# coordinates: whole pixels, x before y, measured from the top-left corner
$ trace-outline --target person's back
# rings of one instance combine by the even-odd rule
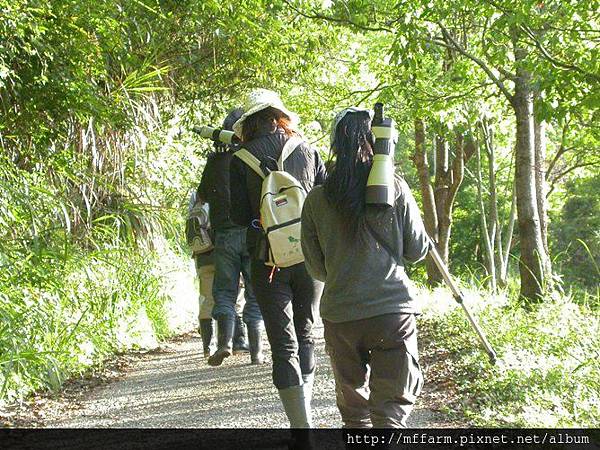
[[[382,208],[375,206],[367,206],[364,220],[368,221],[371,229],[378,235],[377,239],[386,239],[386,245],[395,252],[393,257],[376,239],[364,223],[359,238],[354,230],[349,230],[343,216],[339,213],[327,198],[322,186],[315,188],[309,195],[305,203],[303,213],[303,241],[318,238],[322,255],[310,255],[306,260],[309,272],[326,284],[321,301],[321,314],[324,319],[334,322],[356,320],[394,312],[419,313],[419,307],[414,300],[411,282],[405,272],[403,264],[398,264],[396,260],[412,262],[422,259],[427,251],[427,237],[422,228],[414,228],[413,223],[419,213],[409,188],[403,180],[397,178],[396,185],[397,196],[394,208]],[[304,245],[305,256],[311,252],[314,246]]]
[[[199,298],[198,331],[201,336],[203,348],[203,353],[205,358],[209,357],[214,328],[212,316],[212,310],[214,306],[214,300],[212,292],[215,269],[214,262],[214,248],[209,251],[202,253],[197,253],[191,254],[195,262],[196,272],[199,285]],[[203,204],[196,190],[191,194],[188,206],[188,218],[194,208],[200,206],[207,209],[208,204]],[[191,231],[186,223],[186,234]]]
[[[255,173],[239,158],[233,158],[231,162],[231,198],[235,207],[231,209],[231,217],[234,223],[241,224],[247,224],[259,218],[262,186],[263,179]],[[307,193],[311,191],[314,186],[323,183],[325,176],[324,167],[316,151],[303,141],[293,151],[286,160],[284,164],[285,170],[299,181]],[[243,143],[243,147],[260,160],[266,170],[277,170],[277,163],[284,145],[291,138],[283,129],[278,128],[274,130],[268,129],[258,132],[252,140]],[[251,254],[256,255],[256,245],[263,240],[262,231],[255,226],[248,229],[248,246]]]
[[[215,234],[214,245],[215,270],[213,287],[214,305],[211,316],[218,321],[218,350],[208,358],[209,365],[218,366],[235,351],[247,349],[244,322],[248,329],[249,348],[252,364],[263,364],[263,359],[261,337],[262,319],[258,305],[250,284],[250,259],[246,244],[246,226],[234,224],[231,219],[230,190],[230,173],[229,168],[233,153],[237,150],[237,146],[215,143],[215,150],[208,158],[197,194],[210,205],[210,221]],[[223,129],[231,129],[233,125],[242,115],[241,109],[233,109],[223,121]],[[239,299],[240,289],[240,273],[244,280],[244,290],[245,302],[243,308],[243,322],[238,312],[241,308]]]
[[[208,156],[199,188],[198,193],[203,200],[211,205],[210,212],[210,219],[211,225],[215,230],[229,228],[236,225],[230,220],[230,208],[229,167],[233,154],[234,150],[227,148],[217,149]]]
[[[232,221],[249,227],[248,244],[252,254],[252,282],[264,320],[272,352],[273,366],[273,379],[292,428],[306,428],[312,425],[310,402],[316,364],[314,353],[313,324],[322,284],[310,277],[303,262],[284,267],[269,266],[264,263],[268,261],[267,240],[261,222],[260,208],[263,179],[258,173],[239,157],[234,157],[230,167]],[[287,110],[275,92],[264,90],[257,90],[249,95],[245,113],[234,126],[234,131],[242,140],[242,146],[260,161],[261,171],[277,170],[277,162],[287,141],[300,135],[294,129],[295,115]],[[284,171],[296,178],[307,192],[325,179],[325,168],[319,156],[307,143],[303,142],[295,147],[284,163]]]

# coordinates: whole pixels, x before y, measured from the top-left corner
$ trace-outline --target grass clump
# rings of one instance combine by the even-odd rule
[[[45,266],[45,283],[23,279],[17,284],[8,284],[6,279],[0,281],[0,400],[6,402],[21,400],[33,391],[58,390],[66,379],[79,375],[100,364],[110,355],[130,348],[155,348],[160,340],[170,335],[173,329],[168,319],[168,310],[171,300],[167,293],[168,271],[181,269],[165,266],[165,259],[149,252],[145,255],[138,251],[115,250],[84,254],[70,258],[62,268],[53,271]]]

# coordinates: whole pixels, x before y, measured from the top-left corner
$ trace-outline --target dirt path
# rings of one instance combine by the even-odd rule
[[[162,345],[161,350],[131,357],[125,375],[112,382],[104,383],[72,395],[66,399],[38,409],[36,426],[55,427],[118,428],[122,427],[217,428],[276,428],[289,426],[271,381],[271,360],[267,357],[267,364],[259,367],[249,365],[249,355],[229,357],[221,367],[209,367],[200,352],[201,343],[196,334]],[[315,426],[321,428],[340,427],[341,423],[335,403],[334,383],[322,336],[322,326],[317,328],[317,371],[313,404]],[[437,389],[427,383],[424,394],[409,422],[409,427],[432,428],[457,426],[456,422],[449,421],[445,415],[427,408],[428,391]]]

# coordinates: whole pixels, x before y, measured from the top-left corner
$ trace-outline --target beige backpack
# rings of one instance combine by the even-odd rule
[[[263,179],[259,207],[261,224],[266,236],[270,248],[268,258],[265,264],[280,267],[289,267],[304,261],[300,240],[301,236],[301,212],[307,193],[297,179],[284,170],[284,162],[295,149],[302,143],[302,139],[293,136],[286,142],[278,162],[278,170],[265,174],[261,166],[261,161],[244,148],[234,154],[243,161]]]

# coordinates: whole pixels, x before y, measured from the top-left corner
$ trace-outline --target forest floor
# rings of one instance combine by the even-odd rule
[[[0,414],[0,424],[9,427],[90,428],[286,428],[288,424],[271,379],[271,362],[267,343],[267,362],[261,366],[250,366],[248,354],[230,357],[219,367],[210,367],[201,354],[201,342],[197,333],[189,333],[170,340],[156,350],[145,352],[131,352],[117,357],[101,371],[84,378],[68,382],[60,393],[39,395],[20,405]],[[437,353],[424,332],[421,341],[421,360],[426,379],[424,390],[409,421],[409,427],[427,428],[465,427],[469,424],[458,415],[447,412],[459,410],[457,396],[449,375],[443,369],[443,355]],[[316,342],[317,370],[313,403],[314,425],[319,428],[341,427],[341,423],[335,400],[333,375],[324,348],[322,324],[316,327]]]

